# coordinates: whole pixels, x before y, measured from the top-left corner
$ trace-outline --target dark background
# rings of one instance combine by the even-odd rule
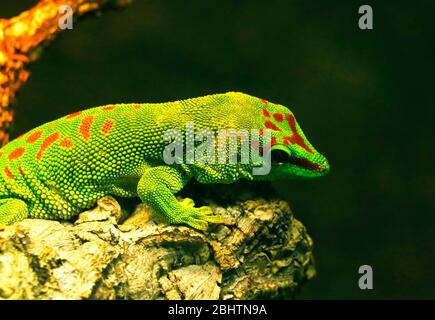
[[[430,41],[434,39],[435,1],[214,1],[137,0],[124,11],[104,13],[100,18],[85,19],[74,25],[74,29],[63,33],[32,66],[30,79],[20,92],[16,109],[15,135],[76,110],[104,104],[127,102],[160,102],[229,91],[241,91],[291,107],[311,142],[328,157],[332,168],[330,174],[318,180],[277,182],[275,186],[282,196],[290,202],[296,217],[304,223],[314,239],[318,276],[304,287],[299,298],[435,298],[434,190],[434,54]],[[364,32],[358,28],[358,7],[370,3],[374,12],[374,30]],[[374,289],[363,291],[358,288],[358,267],[364,264],[372,265],[374,272]],[[0,5],[0,16],[5,18],[13,16],[33,5],[35,1],[11,1]]]

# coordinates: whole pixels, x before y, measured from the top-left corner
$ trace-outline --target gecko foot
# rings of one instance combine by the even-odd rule
[[[196,229],[203,230],[207,230],[208,226],[208,223],[214,223],[218,224],[220,223],[224,223],[224,219],[221,215],[213,214],[212,208],[208,206],[194,207],[194,202],[191,198],[186,198],[180,202],[179,201],[180,207],[174,214],[174,216],[171,220],[171,223],[180,223],[186,224]]]

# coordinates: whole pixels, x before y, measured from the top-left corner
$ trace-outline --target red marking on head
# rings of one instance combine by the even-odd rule
[[[142,106],[140,104],[136,104],[132,106],[134,107],[132,108],[136,109],[140,109]]]
[[[275,125],[275,124],[268,120],[264,123],[265,125],[265,127],[274,131],[280,131],[282,130]]]
[[[259,129],[259,134],[260,136],[264,136],[264,129],[262,128]]]
[[[290,143],[290,137],[288,136],[284,137],[283,138],[283,144],[285,145],[289,145]]]
[[[25,134],[21,134],[15,138],[17,140],[23,137]]]
[[[0,152],[0,157],[2,157],[3,153],[4,152]]]
[[[267,105],[269,103],[264,99],[260,99],[262,103]]]
[[[293,154],[290,158],[290,163],[294,164],[300,167],[311,170],[317,170],[321,169],[321,166],[310,161],[308,159],[295,157]]]
[[[283,138],[283,144],[284,144],[288,145],[289,143],[294,144],[296,144],[303,148],[308,152],[312,154],[314,154],[314,153],[306,144],[304,140],[297,131],[296,126],[296,122],[294,116],[290,114],[286,114],[286,119],[289,125],[292,132],[292,135]]]
[[[22,176],[26,175],[25,174],[20,164],[18,167],[18,169],[19,171]]]
[[[73,113],[66,116],[65,115],[65,119],[68,119],[73,118],[78,116],[83,112],[79,111],[74,113]]]
[[[283,122],[283,117],[282,113],[278,112],[279,113],[274,113],[273,116],[276,121],[280,123]]]
[[[37,161],[40,161],[44,153],[50,145],[54,143],[59,137],[60,136],[58,132],[54,132],[45,138],[42,143],[36,157]]]
[[[262,112],[263,116],[268,117],[270,117],[270,114],[268,110],[264,108],[263,107]]]
[[[101,131],[102,129],[102,133],[104,136],[108,135],[112,128],[115,123],[116,122],[112,119],[107,119],[104,121]]]
[[[37,130],[39,131],[36,131],[30,134],[26,140],[27,143],[33,143],[39,139],[43,132],[42,130]]]
[[[271,144],[272,146],[277,144],[277,138],[276,137],[272,137],[271,140]]]
[[[69,138],[65,137],[60,141],[59,146],[63,148],[69,149],[73,147],[73,143]]]
[[[106,106],[101,109],[105,111],[110,111],[116,108],[117,107],[112,105],[110,106]]]
[[[90,135],[92,126],[94,120],[94,116],[93,115],[89,115],[89,116],[84,117],[81,122],[79,130],[83,138],[88,141],[90,139]]]
[[[18,160],[22,155],[25,151],[25,148],[23,147],[19,147],[15,149],[8,154],[8,159],[11,160]]]
[[[4,171],[6,175],[9,179],[14,179],[14,175],[13,177],[12,173],[7,165],[4,167]]]

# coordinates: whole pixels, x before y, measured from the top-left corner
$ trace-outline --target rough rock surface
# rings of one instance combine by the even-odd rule
[[[184,226],[169,226],[159,221],[143,204],[139,204],[129,218],[116,200],[110,197],[101,198],[95,209],[82,213],[74,223],[27,219],[7,227],[0,232],[0,298],[5,299],[243,299],[266,298],[290,298],[298,291],[302,283],[315,275],[312,252],[312,241],[302,224],[294,218],[287,203],[279,200],[257,198],[253,200],[231,200],[223,206],[215,206],[215,211],[224,214],[226,225],[213,225],[206,234]]]

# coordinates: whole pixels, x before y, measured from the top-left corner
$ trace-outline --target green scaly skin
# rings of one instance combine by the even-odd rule
[[[129,197],[138,197],[172,224],[186,224],[201,230],[207,229],[208,223],[223,223],[222,217],[214,214],[209,207],[196,208],[190,199],[178,203],[174,194],[181,190],[192,177],[201,183],[232,183],[241,178],[251,180],[270,180],[297,177],[313,178],[323,175],[329,171],[328,161],[308,142],[290,110],[283,106],[241,93],[230,92],[226,93],[166,103],[148,104],[122,104],[97,107],[72,114],[40,126],[15,139],[0,149],[0,224],[7,225],[25,218],[39,218],[61,220],[71,219],[84,210],[93,207],[97,200],[106,195]],[[169,143],[162,138],[166,130],[175,128],[185,132],[186,121],[193,121],[196,129],[209,128],[216,132],[221,128],[248,129],[272,129],[272,165],[270,173],[264,176],[252,175],[253,164],[208,164],[200,163],[167,165],[163,160],[163,150]],[[258,144],[263,147],[263,138]]]

